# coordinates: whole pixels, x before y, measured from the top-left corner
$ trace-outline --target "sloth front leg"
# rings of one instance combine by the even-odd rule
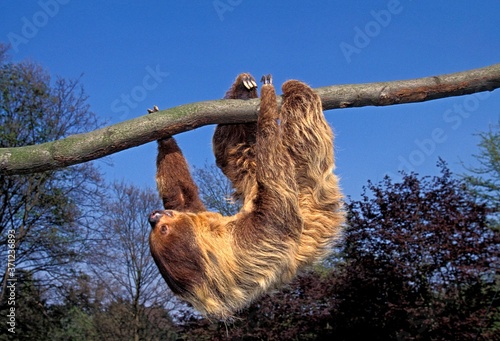
[[[173,136],[157,140],[158,145],[156,181],[158,190],[165,209],[170,210],[197,212],[205,211],[206,210],[199,197],[198,188],[194,182],[190,173],[188,164]],[[153,113],[159,110],[157,106],[152,109],[148,109],[148,113]]]
[[[256,171],[257,195],[254,201],[255,205],[256,215],[267,219],[266,225],[274,228],[278,232],[295,239],[299,238],[302,228],[302,221],[298,204],[298,194],[295,177],[295,170],[293,157],[289,154],[281,134],[278,122],[280,117],[275,90],[272,84],[272,75],[262,76],[261,104],[257,124],[257,131],[255,152],[256,156]]]

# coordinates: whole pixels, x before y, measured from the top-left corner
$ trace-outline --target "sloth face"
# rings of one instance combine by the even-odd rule
[[[195,285],[203,280],[204,268],[200,249],[196,242],[194,230],[195,224],[193,218],[194,214],[165,210],[163,211],[154,211],[149,217],[149,221],[152,227],[149,240],[152,255],[162,275],[173,292],[181,296],[186,296],[193,292]]]

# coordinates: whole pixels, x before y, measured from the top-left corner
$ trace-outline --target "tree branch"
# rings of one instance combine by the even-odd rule
[[[209,124],[230,123],[240,123],[256,121],[260,100],[256,99],[246,101],[238,100],[220,100],[200,102],[184,105],[146,115],[84,134],[73,135],[63,139],[36,145],[12,148],[0,148],[0,174],[5,175],[33,173],[60,168],[100,158],[123,150],[150,142],[162,137],[173,135]],[[486,67],[452,74],[410,80],[350,85],[337,85],[314,89],[322,99],[324,110],[340,108],[370,106],[380,106],[427,101],[440,98],[470,94],[483,91],[491,91],[500,87],[500,63]]]

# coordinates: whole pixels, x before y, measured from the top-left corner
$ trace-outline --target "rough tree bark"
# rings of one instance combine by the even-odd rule
[[[73,135],[63,139],[38,145],[10,148],[0,148],[0,174],[7,175],[33,173],[60,168],[96,159],[133,147],[153,141],[161,137],[169,136],[210,124],[227,123],[239,123],[256,121],[259,105],[259,98],[247,101],[235,100],[220,100],[200,102],[184,105],[146,115],[84,134]],[[500,64],[495,64],[487,67],[451,74],[408,80],[362,84],[329,86],[315,89],[322,100],[324,110],[353,107],[390,105],[426,101],[445,97],[458,96],[484,91],[491,91],[500,87]]]

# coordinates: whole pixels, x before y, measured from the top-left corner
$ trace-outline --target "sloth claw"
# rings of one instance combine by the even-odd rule
[[[153,109],[149,109],[149,107],[147,110],[149,114],[152,113],[159,111],[159,110],[158,106],[154,105]]]
[[[263,75],[261,79],[261,82],[265,85],[271,85],[272,83],[272,75],[270,74],[266,75]]]
[[[244,76],[242,80],[242,82],[246,89],[251,90],[257,87],[257,83],[255,81],[252,76]]]

